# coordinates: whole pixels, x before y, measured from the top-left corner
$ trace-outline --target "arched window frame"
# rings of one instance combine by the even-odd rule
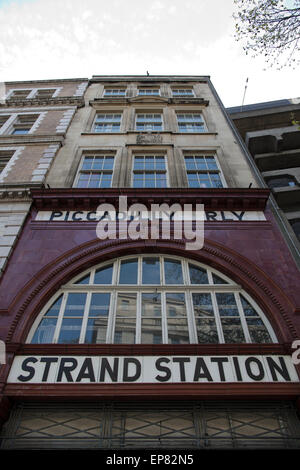
[[[167,323],[164,297],[167,292],[172,293],[184,292],[185,296],[190,344],[212,344],[212,343],[198,343],[196,322],[194,312],[191,293],[211,293],[214,315],[220,343],[213,344],[230,344],[225,342],[216,295],[216,293],[233,293],[235,298],[245,338],[245,343],[252,343],[239,293],[247,300],[262,320],[270,336],[272,343],[279,343],[270,322],[259,306],[254,300],[241,286],[219,271],[207,265],[194,260],[173,255],[152,253],[140,255],[136,254],[108,260],[83,271],[59,289],[45,305],[31,327],[26,343],[30,343],[41,321],[49,309],[59,297],[63,296],[53,338],[51,344],[57,344],[68,294],[73,292],[82,293],[87,293],[87,299],[83,316],[79,344],[92,344],[84,342],[92,293],[108,293],[108,288],[111,294],[106,339],[106,343],[100,344],[118,344],[113,342],[115,325],[117,296],[119,292],[137,293],[136,342],[133,344],[146,344],[141,342],[141,294],[155,291],[162,294],[162,328],[163,344],[168,344]],[[142,284],[142,262],[143,258],[160,258],[160,284]],[[182,262],[183,284],[165,284],[164,279],[164,258]],[[138,259],[138,267],[137,284],[119,284],[121,262],[131,259]],[[207,271],[209,284],[191,284],[189,274],[189,264],[193,264]],[[112,284],[93,284],[96,270],[113,264]],[[227,284],[213,284],[213,273],[223,279]],[[75,284],[89,274],[90,274],[90,284]]]

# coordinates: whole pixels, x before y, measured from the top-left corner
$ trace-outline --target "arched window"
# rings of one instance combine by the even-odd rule
[[[34,323],[28,338],[28,343],[93,344],[176,344],[199,343],[266,343],[277,342],[275,335],[268,321],[257,305],[241,287],[219,272],[202,264],[182,258],[166,256],[144,255],[126,257],[107,262],[86,271],[61,288],[45,307]]]

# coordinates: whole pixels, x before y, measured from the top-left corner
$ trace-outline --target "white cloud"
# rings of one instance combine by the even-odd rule
[[[152,74],[181,74],[210,75],[220,97],[227,106],[241,104],[246,77],[250,77],[246,98],[246,103],[290,97],[299,95],[299,87],[296,74],[292,70],[263,72],[264,65],[261,59],[252,59],[244,55],[241,46],[233,40],[234,25],[232,18],[233,0],[203,0],[196,2],[177,0],[131,0],[127,2],[116,0],[70,0],[22,0],[21,4],[16,1],[0,9],[0,54],[1,60],[0,81],[77,77],[90,77],[94,74],[145,74],[147,69]]]

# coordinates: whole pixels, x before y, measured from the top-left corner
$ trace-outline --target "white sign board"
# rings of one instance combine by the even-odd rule
[[[7,383],[33,384],[46,383],[131,383],[219,383],[226,382],[230,383],[239,382],[299,382],[299,378],[290,356],[269,355],[264,356],[135,356],[54,356],[18,356],[14,359]]]

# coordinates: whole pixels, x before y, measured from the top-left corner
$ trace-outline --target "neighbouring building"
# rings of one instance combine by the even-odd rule
[[[271,189],[275,212],[277,221],[283,232],[287,242],[300,267],[300,98],[294,98],[253,104],[237,107],[228,108],[227,111],[233,121],[250,152],[265,185]]]
[[[148,448],[300,448],[299,400],[300,396],[299,367],[292,358],[294,341],[300,338],[300,272],[276,221],[276,213],[269,201],[270,190],[262,185],[252,158],[243,145],[208,76],[96,76],[88,80],[68,80],[7,84],[9,91],[0,109],[0,152],[8,152],[0,178],[5,214],[18,211],[16,204],[22,204],[22,219],[10,248],[2,253],[7,257],[0,282],[0,337],[6,344],[6,364],[0,366],[1,449],[110,448],[115,449]],[[26,201],[14,199],[9,194],[26,187]],[[42,87],[55,89],[53,96],[38,90]],[[181,208],[186,210],[184,224],[178,216]],[[204,224],[204,245],[200,235]],[[158,217],[152,220],[154,206]],[[194,218],[202,208],[200,220]]]

